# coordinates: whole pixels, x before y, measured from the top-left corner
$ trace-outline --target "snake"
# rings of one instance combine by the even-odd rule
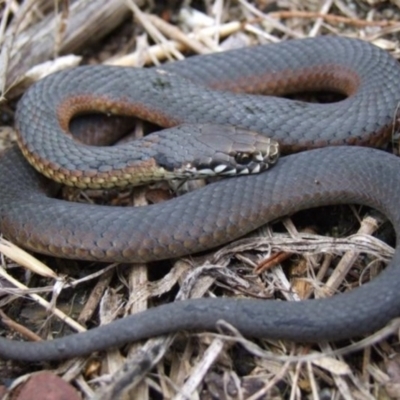
[[[181,257],[216,248],[243,236],[266,223],[307,208],[336,204],[360,204],[380,210],[391,222],[398,237],[395,252],[390,263],[379,276],[357,288],[327,298],[292,302],[276,300],[217,298],[193,299],[164,304],[87,331],[55,339],[31,343],[0,338],[0,358],[13,360],[42,362],[85,355],[138,340],[185,330],[192,331],[215,330],[218,321],[225,320],[247,337],[293,340],[297,342],[334,341],[361,336],[376,330],[400,315],[400,261],[399,158],[380,148],[388,142],[396,127],[400,97],[400,66],[390,54],[367,42],[343,37],[322,36],[195,56],[153,68],[132,68],[108,66],[81,66],[50,75],[33,85],[18,103],[16,118],[18,145],[5,151],[0,159],[0,230],[5,237],[28,250],[60,257],[107,262],[145,262]],[[208,175],[234,171],[235,175],[160,204],[134,208],[72,203],[56,198],[49,178],[68,185],[77,183],[79,187],[108,187],[113,180],[117,185],[142,183],[145,178],[132,179],[133,171],[146,176],[146,167],[160,172],[161,179],[177,170],[183,178],[198,172]],[[162,130],[141,144],[146,156],[133,148],[126,152],[125,145],[91,146],[74,139],[68,128],[73,116],[87,112],[132,115],[166,127],[165,143]],[[324,90],[341,93],[345,99],[325,104],[315,104],[286,96],[293,93]],[[219,150],[183,157],[183,166],[176,163],[175,154],[183,151],[187,141],[200,150],[216,144]],[[276,140],[283,155],[272,169],[263,172],[277,157]],[[212,139],[219,126],[223,137]]]

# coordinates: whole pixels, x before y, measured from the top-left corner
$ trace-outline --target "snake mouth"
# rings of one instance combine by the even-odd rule
[[[257,151],[250,153],[237,153],[233,156],[229,156],[229,160],[223,159],[215,159],[208,162],[197,162],[189,163],[175,172],[181,177],[185,179],[193,179],[219,176],[228,177],[243,175],[257,174],[265,171],[275,164],[279,157],[279,147],[277,144],[265,151]]]

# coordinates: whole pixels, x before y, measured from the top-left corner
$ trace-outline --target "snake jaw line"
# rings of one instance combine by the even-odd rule
[[[220,174],[225,173],[223,172],[227,169],[227,165],[221,164],[223,165],[216,165],[218,166],[214,167],[214,171],[216,174]]]

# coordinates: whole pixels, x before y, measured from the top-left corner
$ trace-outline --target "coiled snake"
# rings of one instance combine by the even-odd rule
[[[155,69],[133,69],[101,66],[76,68],[53,75],[37,83],[25,94],[18,107],[16,121],[20,145],[25,155],[36,168],[64,183],[98,187],[109,186],[108,180],[114,170],[121,170],[117,182],[130,181],[132,164],[122,145],[115,148],[90,147],[76,143],[64,133],[74,113],[95,108],[99,111],[133,113],[173,130],[168,132],[174,137],[176,124],[206,123],[197,129],[209,135],[198,146],[207,144],[216,123],[242,127],[223,129],[225,133],[247,129],[271,136],[278,141],[284,153],[333,145],[283,157],[270,172],[224,180],[163,204],[135,209],[76,204],[50,198],[44,183],[48,181],[31,168],[16,147],[8,150],[0,160],[0,228],[3,235],[28,249],[57,256],[91,260],[140,262],[182,256],[212,248],[233,240],[273,219],[306,208],[330,204],[354,203],[367,205],[380,210],[391,220],[398,237],[400,233],[400,213],[397,202],[400,197],[400,160],[380,150],[337,145],[354,144],[378,146],[388,141],[396,121],[400,95],[400,69],[397,62],[385,52],[363,41],[330,37],[320,37],[191,58]],[[400,314],[400,249],[398,243],[392,262],[379,277],[357,289],[328,299],[297,302],[221,299],[199,299],[163,305],[88,332],[50,341],[34,343],[17,342],[0,338],[0,354],[1,358],[32,361],[54,360],[86,354],[131,341],[185,329],[212,330],[220,319],[226,320],[247,336],[291,339],[298,341],[336,340],[364,334],[380,327]],[[276,157],[276,148],[268,155],[269,142],[252,135],[238,146],[240,157],[230,152],[237,144],[227,139],[229,135],[215,141],[228,151],[203,157],[193,156],[185,165],[184,175],[200,168],[205,173],[232,170],[250,172],[259,168],[252,162]],[[345,100],[330,104],[313,104],[283,98],[260,96],[260,92],[276,95],[307,90],[334,90],[348,95]],[[178,167],[168,157],[178,153],[179,139],[167,148],[167,157],[149,149],[149,162],[137,155],[143,169],[161,166],[167,174]],[[144,142],[144,147],[158,144],[158,135]],[[117,161],[108,159],[110,153],[119,157]],[[243,168],[243,159],[251,165]],[[239,159],[239,167],[233,165]]]

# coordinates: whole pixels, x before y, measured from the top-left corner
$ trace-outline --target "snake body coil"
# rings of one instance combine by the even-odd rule
[[[399,100],[400,69],[396,61],[383,51],[357,40],[324,37],[193,58],[168,65],[159,70],[136,70],[105,67],[84,67],[53,75],[37,84],[24,96],[17,113],[20,146],[39,170],[53,167],[67,177],[81,176],[79,170],[91,169],[107,152],[78,145],[61,157],[57,148],[69,146],[70,138],[51,134],[60,130],[53,117],[66,113],[68,122],[74,111],[74,104],[84,101],[102,106],[122,108],[128,113],[130,103],[139,116],[169,127],[182,123],[213,123],[232,124],[273,136],[280,143],[284,152],[328,145],[352,144],[379,145],[387,141],[396,119]],[[231,241],[273,219],[306,208],[330,204],[358,203],[377,208],[387,215],[400,236],[400,212],[396,203],[400,195],[400,160],[379,150],[354,147],[328,147],[285,157],[268,173],[222,181],[164,204],[135,209],[73,204],[49,198],[42,178],[28,165],[17,149],[8,150],[0,161],[1,231],[7,237],[30,250],[63,257],[107,261],[146,261],[186,255],[208,249]],[[334,340],[360,335],[381,327],[391,319],[400,315],[400,249],[398,243],[392,262],[378,278],[356,290],[324,300],[313,300],[297,303],[254,300],[202,299],[178,302],[161,306],[86,333],[39,343],[22,343],[0,339],[0,357],[31,361],[50,360],[76,356],[139,339],[185,329],[214,329],[218,319],[224,319],[248,336],[292,339],[298,341]],[[312,104],[280,98],[246,94],[241,92],[282,94],[305,90],[336,90],[348,96],[344,101],[331,104]],[[42,161],[55,155],[57,161]]]

